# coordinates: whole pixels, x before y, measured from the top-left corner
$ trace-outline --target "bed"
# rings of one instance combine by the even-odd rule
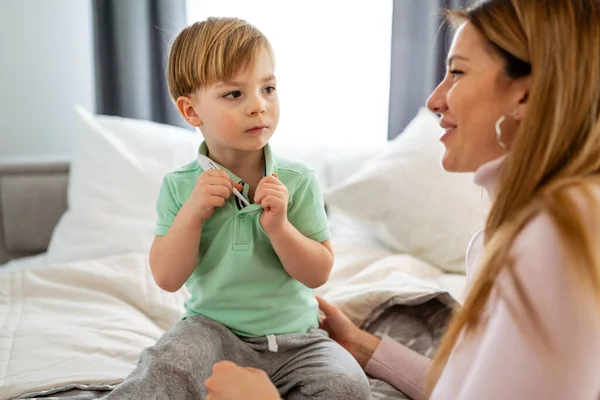
[[[76,106],[80,130],[72,154],[67,158],[3,159],[0,163],[0,356],[0,399],[46,398],[93,399],[102,397],[133,369],[140,351],[153,343],[179,319],[187,292],[166,293],[155,286],[146,260],[154,225],[154,201],[163,173],[190,160],[201,137],[186,130],[143,121],[94,115]],[[440,167],[437,118],[422,109],[399,138],[382,147],[370,146],[360,149],[330,149],[318,146],[274,146],[279,154],[301,159],[315,168],[321,182],[331,223],[336,261],[330,281],[315,291],[342,308],[358,325],[380,336],[385,334],[432,358],[453,309],[461,303],[465,285],[463,254],[470,237],[483,223],[488,206],[467,175],[446,178]],[[382,381],[370,377],[373,399],[408,399],[404,394]]]

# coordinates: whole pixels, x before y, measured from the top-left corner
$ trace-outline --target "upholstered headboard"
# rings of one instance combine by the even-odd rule
[[[0,158],[0,265],[11,259],[40,253],[46,250],[55,226],[67,207],[67,187],[69,168],[68,158],[55,157],[57,158]]]

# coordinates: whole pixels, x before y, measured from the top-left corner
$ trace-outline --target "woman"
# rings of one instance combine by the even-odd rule
[[[447,75],[428,99],[428,108],[441,115],[441,125],[447,130],[441,138],[446,150],[441,164],[450,172],[476,171],[475,182],[486,188],[493,201],[484,231],[474,237],[467,253],[468,296],[450,326],[433,362],[386,338],[380,339],[358,329],[336,308],[319,298],[320,306],[326,316],[323,327],[356,358],[369,374],[387,381],[415,399],[566,399],[600,399],[600,146],[600,0],[487,0],[465,11],[449,13],[449,19],[457,29],[449,54]],[[211,399],[278,399],[277,392],[260,371],[241,368],[227,362],[215,366],[213,375],[206,383]]]

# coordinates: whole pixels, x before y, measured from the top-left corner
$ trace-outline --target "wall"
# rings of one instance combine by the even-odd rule
[[[95,111],[93,69],[92,7],[90,0],[0,0],[0,157],[7,156],[69,155],[75,130],[74,104],[81,104],[89,110]]]

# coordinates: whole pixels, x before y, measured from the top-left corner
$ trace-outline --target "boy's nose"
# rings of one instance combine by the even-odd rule
[[[263,99],[259,96],[255,96],[254,98],[250,99],[250,101],[248,109],[248,114],[259,114],[264,112],[266,108],[265,100]]]

